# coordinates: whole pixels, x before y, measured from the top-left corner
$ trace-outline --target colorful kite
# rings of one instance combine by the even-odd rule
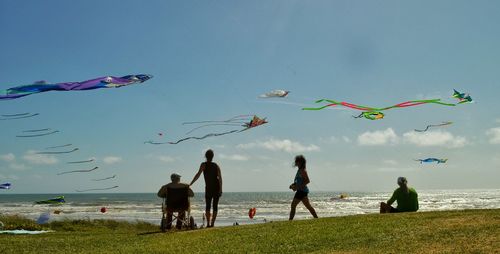
[[[444,159],[432,158],[428,158],[426,159],[417,159],[414,161],[420,161],[421,164],[425,162],[426,163],[438,162],[437,163],[437,164],[444,163],[446,163],[448,159]]]
[[[39,115],[39,113],[21,113],[19,114],[1,115],[2,117],[0,120],[12,120],[17,119],[30,118]]]
[[[376,108],[358,105],[345,102],[340,102],[326,99],[316,100],[315,104],[316,103],[326,102],[330,103],[322,107],[312,108],[303,108],[303,110],[321,110],[325,108],[339,105],[347,107],[358,110],[364,111],[360,115],[354,118],[359,118],[363,117],[370,120],[374,120],[383,119],[384,115],[381,111],[382,111],[394,108],[401,108],[420,105],[423,104],[438,104],[448,106],[455,106],[455,104],[446,103],[440,102],[440,99],[420,100],[415,100],[403,102],[392,106],[381,108]]]
[[[33,84],[14,87],[0,92],[0,100],[5,99],[14,99],[32,94],[50,91],[65,91],[88,90],[104,88],[115,88],[144,82],[152,78],[152,75],[140,74],[136,75],[130,75],[119,77],[108,76],[80,82],[69,82],[48,84],[44,81],[38,81]]]
[[[469,94],[463,93],[461,93],[454,89],[454,92],[452,96],[454,98],[456,98],[460,101],[456,104],[468,103],[472,103],[473,101]]]
[[[16,135],[16,137],[26,138],[27,137],[37,137],[49,135],[54,134],[59,132],[58,130],[54,130],[54,131],[37,134],[25,135]],[[43,129],[45,130],[39,130],[27,131],[30,132],[39,132],[47,130],[48,129]],[[25,131],[23,132],[28,132],[26,131]]]
[[[65,203],[65,201],[64,196],[59,196],[51,199],[39,201],[34,202],[37,204],[61,204]]]
[[[207,121],[191,122],[187,122],[183,123],[184,125],[189,124],[194,124],[207,123],[207,124],[197,127],[193,129],[186,133],[187,134],[204,127],[220,125],[235,126],[241,126],[245,128],[243,129],[233,130],[220,133],[210,133],[200,137],[192,136],[184,138],[174,142],[163,142],[147,141],[143,143],[147,144],[151,144],[155,145],[164,144],[177,144],[184,141],[191,139],[195,139],[200,140],[210,137],[226,135],[228,134],[242,132],[255,127],[268,123],[265,118],[260,118],[254,115],[250,120],[250,115],[242,115],[231,118],[227,120],[219,121]]]
[[[56,151],[42,152],[38,152],[35,154],[65,154],[74,152],[79,150],[79,148],[74,148],[74,149],[67,151]]]
[[[266,98],[281,97],[286,97],[288,95],[290,91],[280,90],[274,90],[267,93],[263,94],[258,97],[262,98]]]
[[[118,186],[112,186],[114,187],[102,188],[89,189],[83,190],[74,190],[77,192],[85,192],[89,191],[104,190],[108,190],[120,187]]]
[[[421,130],[415,129],[416,132],[426,132],[429,128],[434,127],[446,126],[451,124],[454,122],[442,122],[444,123],[433,125],[429,125],[423,130]]]
[[[85,172],[90,172],[95,170],[99,168],[99,166],[98,168],[97,166],[93,168],[88,170],[79,170],[67,171],[59,173],[56,175],[61,175],[70,173]]]
[[[381,112],[372,111],[369,111],[365,112],[359,113],[361,114],[357,116],[353,116],[353,118],[361,118],[363,117],[370,120],[375,120],[382,119],[385,115]]]
[[[10,189],[11,187],[11,183],[2,183],[4,184],[0,184],[0,189]]]
[[[117,175],[113,175],[113,176],[100,179],[92,179],[92,181],[101,181],[115,178],[116,176]]]

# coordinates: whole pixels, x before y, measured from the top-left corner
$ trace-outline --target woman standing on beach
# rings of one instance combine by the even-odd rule
[[[206,162],[201,163],[199,170],[191,182],[190,186],[195,183],[203,171],[205,183],[205,191],[206,211],[205,215],[207,220],[207,227],[213,227],[217,216],[218,206],[219,199],[222,194],[222,181],[221,172],[219,167],[216,163],[212,162],[214,156],[214,152],[210,149],[205,152]],[[211,215],[210,211],[213,203],[213,212]]]
[[[308,189],[307,185],[310,181],[306,169],[306,160],[303,155],[299,155],[295,157],[295,161],[294,166],[297,166],[298,168],[293,184],[291,184],[289,188],[296,192],[291,205],[291,209],[290,213],[289,220],[293,220],[296,210],[296,206],[301,202],[303,203],[313,216],[314,218],[318,218],[315,209],[311,205],[308,198],[309,189]]]

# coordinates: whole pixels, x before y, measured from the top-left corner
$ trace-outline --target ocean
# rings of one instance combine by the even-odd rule
[[[43,213],[50,212],[50,220],[79,219],[108,219],[130,221],[144,221],[160,225],[162,199],[157,197],[155,193],[136,193],[66,194],[6,194],[5,192],[0,195],[0,215],[19,215],[30,218],[36,219]],[[290,204],[293,197],[293,192],[255,192],[247,193],[236,192],[232,193],[223,193],[219,205],[219,211],[215,226],[225,226],[232,225],[236,222],[241,225],[284,220],[288,219]],[[392,193],[388,192],[312,192],[309,196],[311,203],[316,210],[319,217],[343,216],[361,214],[371,214],[379,212],[378,204],[382,201],[386,201]],[[489,189],[485,190],[418,190],[420,211],[460,210],[465,209],[489,209],[500,208],[500,189]],[[203,193],[195,193],[195,197],[191,201],[191,213],[199,227],[203,222],[203,213],[205,206]],[[48,199],[61,195],[65,196],[66,203],[62,205],[40,205],[34,204],[35,201]],[[312,217],[302,204],[298,205],[295,219],[306,219]],[[252,220],[248,216],[248,209],[256,207],[256,215]],[[337,198],[342,194],[346,194],[348,198],[342,199]],[[107,211],[103,213],[100,212],[101,207],[106,207]],[[54,214],[54,210],[59,210],[60,214]]]

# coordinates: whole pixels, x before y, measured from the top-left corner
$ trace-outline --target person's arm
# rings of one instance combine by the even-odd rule
[[[194,193],[191,188],[188,187],[188,197],[193,197],[194,195]]]
[[[189,184],[190,186],[194,184],[198,179],[205,168],[205,164],[203,162],[200,166],[199,170],[195,176],[194,177],[190,184]]]
[[[158,197],[165,198],[167,197],[167,189],[166,185],[165,185],[161,187],[157,194]]]
[[[388,206],[389,205],[392,205],[396,199],[396,191],[397,191],[396,189],[393,193],[392,197],[387,201]]]
[[[220,193],[218,194],[222,194],[222,180],[221,171],[218,165],[217,166],[217,174],[219,181],[219,189]]]

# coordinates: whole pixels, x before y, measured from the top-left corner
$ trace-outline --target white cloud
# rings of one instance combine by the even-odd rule
[[[302,145],[301,143],[289,140],[289,139],[280,140],[271,138],[270,140],[266,141],[259,141],[246,144],[241,144],[236,147],[244,149],[263,148],[272,151],[284,151],[290,153],[295,153],[315,151],[319,151],[320,149],[319,147],[313,144],[309,145]]]
[[[349,143],[352,141],[346,136],[344,136],[341,138],[345,141],[343,142]]]
[[[7,162],[11,162],[15,160],[15,155],[12,153],[7,153],[9,154],[0,155],[0,159]]]
[[[56,157],[48,155],[42,154],[37,154],[36,151],[30,150],[26,152],[26,153],[23,157],[23,159],[32,164],[51,165],[56,164],[58,163],[58,159]]]
[[[114,164],[122,161],[122,158],[121,157],[113,156],[108,156],[103,158],[103,162],[106,164]]]
[[[9,175],[7,176],[0,174],[0,179],[9,180],[17,180],[20,178],[15,175]]]
[[[177,159],[174,158],[169,156],[161,155],[162,156],[158,156],[158,158],[160,161],[168,163],[173,162]]]
[[[237,154],[229,155],[223,154],[219,154],[219,157],[222,159],[236,161],[245,161],[249,160],[249,157],[243,155]]]
[[[392,128],[388,128],[388,129],[381,131],[365,132],[358,136],[358,145],[369,146],[393,144],[394,144],[398,142],[398,138],[396,134]]]
[[[416,169],[415,168],[405,167],[400,168],[396,167],[380,167],[382,168],[378,168],[377,171],[382,172],[407,172],[416,171]]]
[[[497,118],[499,119],[496,119],[495,123],[496,121],[496,123],[500,123],[500,118]]]
[[[408,132],[403,134],[405,142],[419,146],[441,146],[455,148],[463,147],[467,142],[465,137],[458,136],[454,136],[449,132],[438,130],[440,131],[415,132]]]
[[[394,160],[384,160],[383,163],[390,165],[398,165],[398,162]]]
[[[486,136],[487,134],[490,138],[489,142],[492,144],[500,144],[500,127],[496,127],[498,128],[492,128],[486,131]]]
[[[11,163],[9,166],[9,168],[16,170],[24,170],[28,168],[26,165],[17,163]]]

